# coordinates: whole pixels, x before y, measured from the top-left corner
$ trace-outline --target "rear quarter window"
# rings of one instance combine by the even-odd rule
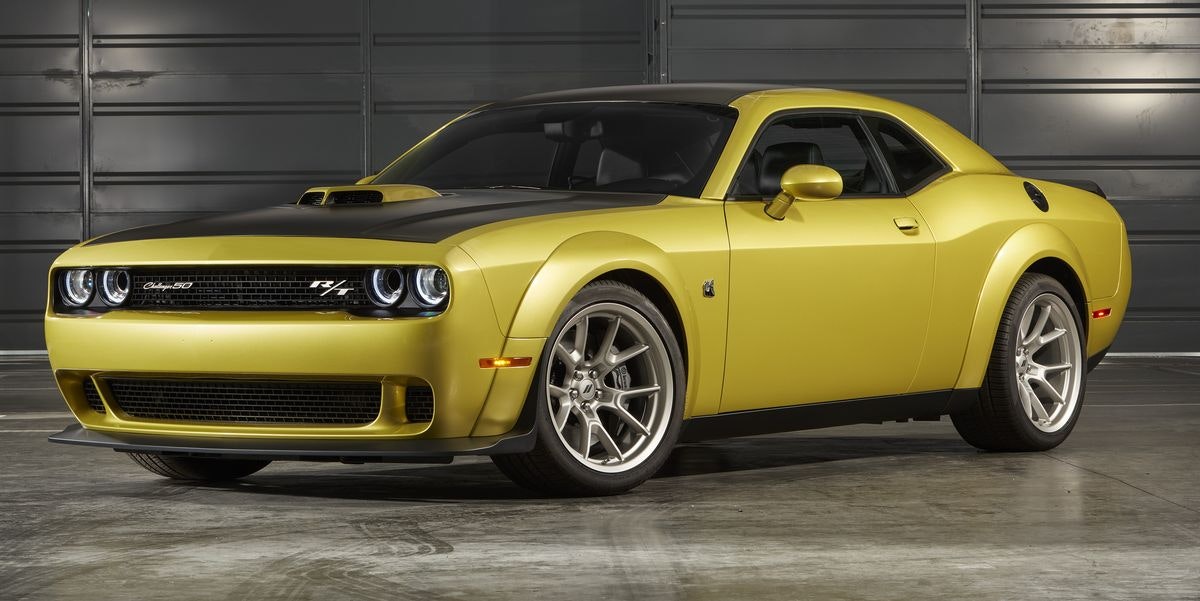
[[[905,192],[911,192],[943,173],[947,166],[922,142],[906,128],[890,120],[877,117],[867,117],[867,122],[876,135],[879,144],[899,189]]]

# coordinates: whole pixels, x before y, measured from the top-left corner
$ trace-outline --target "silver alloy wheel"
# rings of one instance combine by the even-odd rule
[[[1018,393],[1023,410],[1035,427],[1044,432],[1051,433],[1056,432],[1069,422],[1079,401],[1084,371],[1078,325],[1066,303],[1057,294],[1043,293],[1033,299],[1026,307],[1019,322],[1017,343],[1014,356]]]
[[[649,321],[638,312],[623,304],[604,302],[586,306],[570,318],[555,341],[546,381],[547,401],[554,428],[566,449],[583,465],[598,472],[615,473],[629,470],[644,462],[658,447],[670,423],[674,404],[673,367],[661,336]]]

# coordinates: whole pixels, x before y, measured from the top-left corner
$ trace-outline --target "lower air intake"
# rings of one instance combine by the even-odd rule
[[[102,414],[107,413],[95,384],[89,377],[83,380],[83,388],[85,397],[88,404],[91,409],[96,412]]]
[[[114,403],[126,414],[132,418],[188,422],[240,424],[297,424],[364,425],[373,422],[381,410],[381,388],[379,383],[256,380],[148,379],[112,378],[106,380]]]
[[[409,422],[428,422],[432,420],[434,407],[432,388],[427,386],[410,386],[406,388],[405,399],[405,409],[406,417]]]

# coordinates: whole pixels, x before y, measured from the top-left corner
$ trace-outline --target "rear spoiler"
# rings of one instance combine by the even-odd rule
[[[1107,200],[1107,196],[1102,189],[1096,182],[1088,180],[1049,179],[1048,179],[1049,181],[1083,190],[1097,195]]]

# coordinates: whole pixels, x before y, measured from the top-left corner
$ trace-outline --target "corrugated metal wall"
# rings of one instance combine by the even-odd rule
[[[287,202],[312,184],[350,182],[378,168],[440,124],[467,109],[495,99],[560,88],[644,82],[646,76],[648,8],[644,1],[524,0],[520,3],[459,0],[432,2],[280,0],[186,2],[153,0],[2,0],[0,10],[0,287],[0,349],[43,349],[41,324],[46,269],[56,254],[85,236],[197,215]]]
[[[1200,351],[1200,6],[1194,2],[1039,1],[879,0],[870,3],[692,0],[660,0],[658,47],[663,58],[657,72],[663,81],[760,81],[852,89],[894,98],[926,108],[968,133],[1017,172],[1035,177],[1093,179],[1102,185],[1129,226],[1135,271],[1132,304],[1115,351]]]
[[[760,81],[857,89],[924,106],[973,136],[1015,170],[1035,176],[1095,178],[1109,193],[1131,227],[1136,273],[1133,304],[1117,350],[1200,351],[1200,115],[1200,8],[1195,3],[1035,2],[935,0],[858,3],[706,0],[522,1],[445,0],[437,2],[279,0],[187,2],[144,0],[6,0],[0,4],[0,254],[0,349],[40,349],[45,268],[56,254],[85,235],[198,214],[272,204],[292,198],[309,184],[350,181],[385,164],[395,154],[452,116],[485,101],[541,90],[645,81]]]
[[[1078,2],[1048,4],[1035,2],[984,2],[980,15],[980,138],[983,145],[1016,172],[1038,177],[1093,179],[1101,184],[1125,219],[1129,230],[1135,271],[1131,308],[1117,342],[1118,351],[1200,351],[1200,3]]]

